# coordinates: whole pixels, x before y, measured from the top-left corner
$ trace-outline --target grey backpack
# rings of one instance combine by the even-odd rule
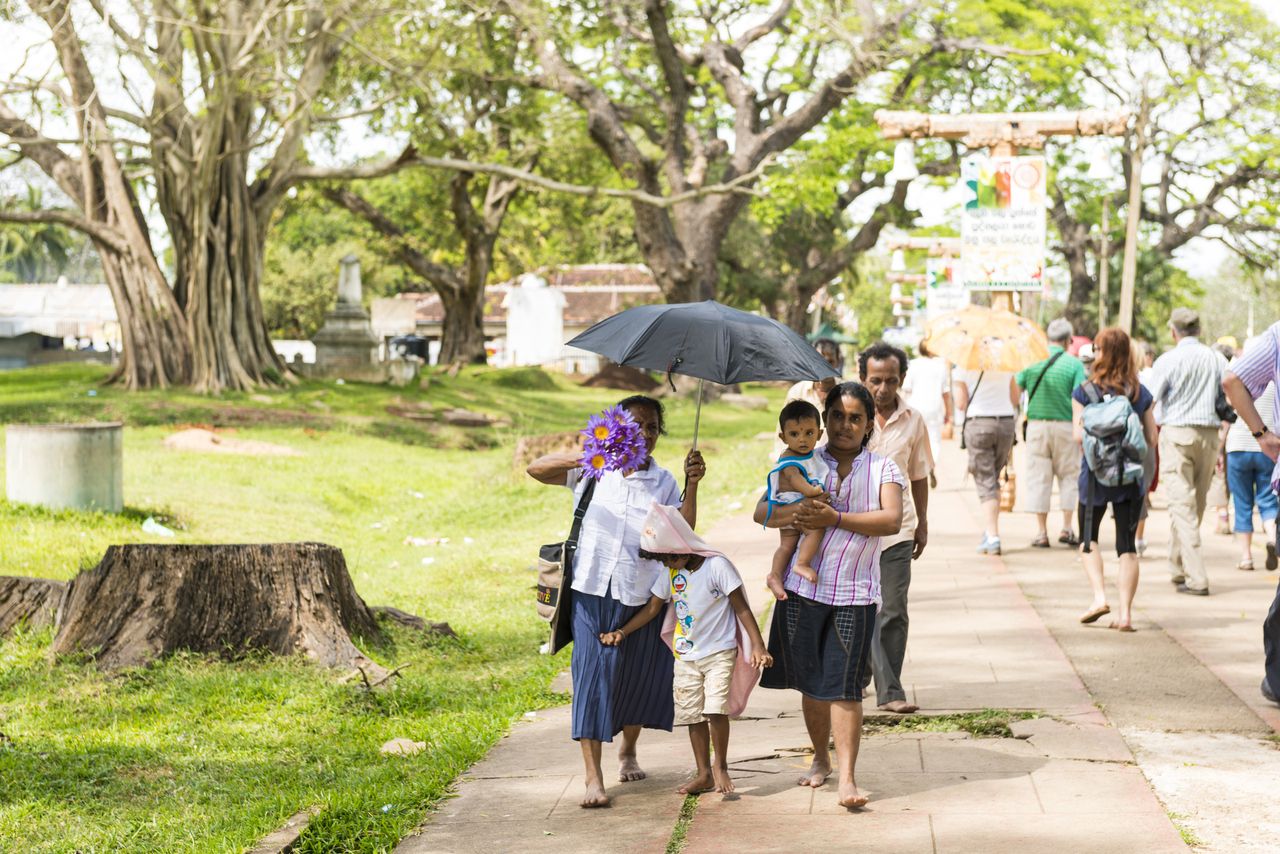
[[[1085,461],[1097,482],[1104,486],[1113,487],[1141,483],[1143,476],[1143,461],[1149,452],[1141,422],[1128,397],[1104,392],[1091,382],[1081,387],[1089,401],[1084,408],[1082,423],[1084,431],[1083,448]]]

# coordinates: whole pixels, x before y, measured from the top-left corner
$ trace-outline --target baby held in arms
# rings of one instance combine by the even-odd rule
[[[823,433],[818,409],[807,401],[796,400],[785,404],[779,416],[780,438],[787,447],[767,477],[767,498],[770,515],[775,506],[794,504],[807,498],[820,498],[826,495],[825,484],[829,471],[828,464],[814,451]],[[809,582],[817,582],[817,572],[811,567],[825,533],[822,529],[803,533],[794,528],[780,528],[780,544],[775,553],[767,583],[770,590],[779,598],[783,598],[783,575],[794,554],[795,562],[791,570]]]

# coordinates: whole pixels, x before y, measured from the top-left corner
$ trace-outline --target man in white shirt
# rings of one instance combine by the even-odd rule
[[[1224,357],[1199,341],[1200,319],[1194,310],[1180,307],[1173,310],[1168,323],[1176,346],[1156,360],[1154,367],[1154,387],[1149,389],[1162,411],[1162,424],[1159,442],[1159,476],[1168,500],[1171,523],[1170,577],[1180,593],[1202,596],[1209,595],[1207,576],[1202,555],[1199,530],[1206,506],[1207,494],[1218,462],[1220,421],[1215,406],[1227,365]]]

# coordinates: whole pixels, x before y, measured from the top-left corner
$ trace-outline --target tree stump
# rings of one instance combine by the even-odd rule
[[[140,665],[178,649],[214,654],[230,660],[257,649],[281,655],[303,654],[326,667],[371,667],[371,663],[352,643],[351,634],[374,640],[382,637],[373,613],[355,591],[340,549],[315,542],[253,545],[121,545],[109,547],[100,564],[71,580],[52,649],[53,654],[90,653],[98,666],[107,669]]]
[[[67,583],[48,579],[0,576],[0,638],[5,635],[21,622],[25,621],[29,627],[36,628],[52,624]]]

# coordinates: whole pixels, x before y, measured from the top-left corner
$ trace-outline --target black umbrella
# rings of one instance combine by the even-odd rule
[[[781,323],[709,300],[696,303],[646,305],[626,310],[599,322],[567,343],[571,346],[602,355],[620,365],[686,375],[723,384],[768,380],[817,380],[838,375],[804,338]],[[702,394],[700,381],[693,444],[696,449]]]

